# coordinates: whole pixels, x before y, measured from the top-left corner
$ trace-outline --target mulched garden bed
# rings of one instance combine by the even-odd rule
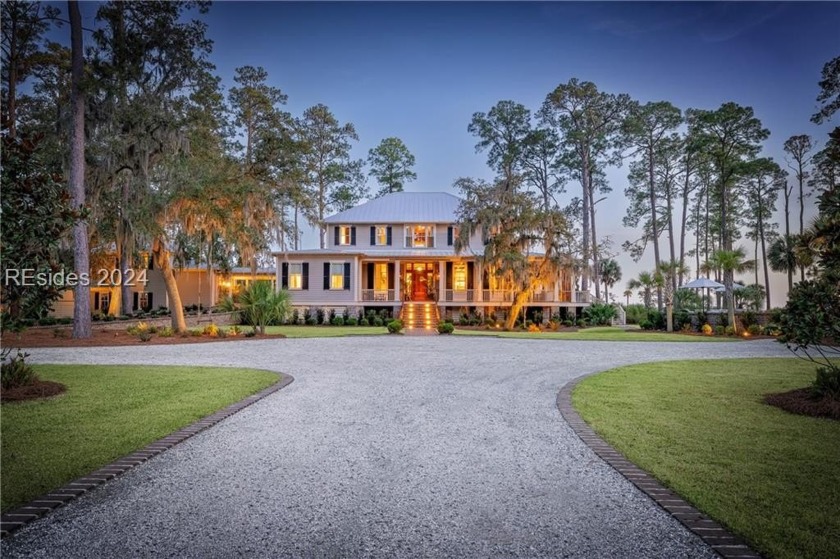
[[[815,417],[824,417],[836,420],[840,420],[840,400],[828,397],[814,398],[813,393],[811,388],[802,388],[787,392],[771,394],[766,395],[764,399],[765,403],[778,407],[790,413]]]
[[[285,338],[283,334],[273,335],[259,335],[248,338],[241,334],[236,336],[230,336],[223,338],[205,335],[197,336],[184,336],[177,334],[170,337],[161,337],[155,334],[146,342],[142,341],[137,335],[130,334],[124,330],[116,330],[93,327],[91,339],[72,339],[72,331],[69,327],[59,330],[57,334],[53,329],[28,329],[19,334],[11,333],[6,333],[2,339],[3,346],[30,348],[57,347],[91,347],[114,346],[155,345],[187,344],[255,339],[278,339]]]
[[[2,390],[0,394],[0,399],[3,402],[11,402],[46,398],[58,395],[66,391],[66,386],[58,382],[40,380],[36,380],[34,383],[27,385]]]

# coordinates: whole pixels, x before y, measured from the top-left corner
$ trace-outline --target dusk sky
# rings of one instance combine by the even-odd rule
[[[594,82],[602,91],[627,94],[641,102],[667,100],[681,108],[714,109],[727,100],[752,107],[771,133],[764,153],[784,165],[782,143],[793,134],[810,133],[822,147],[829,126],[817,127],[808,121],[816,106],[817,84],[823,64],[840,54],[840,4],[832,3],[329,3],[218,2],[204,18],[215,45],[211,59],[226,87],[231,87],[234,68],[245,65],[264,66],[272,83],[290,96],[286,109],[296,116],[317,103],[327,104],[341,122],[353,122],[360,137],[353,154],[360,159],[384,137],[399,136],[416,157],[418,179],[406,187],[413,191],[452,191],[452,183],[460,176],[492,178],[485,155],[475,153],[476,139],[466,131],[473,112],[489,110],[499,100],[512,99],[536,111],[551,90],[573,77]],[[653,268],[652,253],[637,264],[619,250],[622,242],[639,235],[621,226],[626,207],[625,195],[627,164],[607,173],[614,192],[598,208],[598,231],[611,237],[625,275],[616,290],[643,269]],[[93,26],[94,2],[82,5],[86,26]],[[315,247],[318,237],[310,231],[303,238],[304,247]],[[563,201],[579,193],[580,185],[569,183]],[[779,294],[785,281],[777,281],[773,289]],[[741,241],[751,254],[751,241]],[[379,188],[371,178],[370,190]]]

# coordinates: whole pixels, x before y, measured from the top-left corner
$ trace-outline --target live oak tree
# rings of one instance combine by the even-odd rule
[[[541,285],[551,284],[559,271],[570,265],[569,255],[562,250],[568,231],[565,218],[560,210],[543,210],[540,198],[532,192],[525,191],[501,178],[493,183],[469,178],[456,180],[455,187],[460,191],[462,199],[457,212],[457,236],[455,240],[455,251],[459,254],[469,250],[470,239],[476,232],[483,232],[487,242],[479,259],[486,273],[492,273],[513,291],[512,303],[504,324],[505,329],[512,329],[520,312],[534,291]]]
[[[369,150],[368,161],[370,168],[369,175],[375,178],[381,186],[375,196],[379,197],[389,193],[402,192],[406,183],[417,179],[417,175],[412,169],[415,164],[415,158],[405,145],[401,139],[394,137],[389,137],[382,140],[378,146]]]

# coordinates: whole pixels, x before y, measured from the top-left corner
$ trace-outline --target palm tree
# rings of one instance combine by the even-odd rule
[[[667,332],[673,332],[673,312],[675,293],[674,285],[677,278],[689,274],[688,268],[677,260],[666,262],[661,262],[657,268],[654,278],[659,286],[662,288],[666,307],[666,316]]]
[[[786,273],[788,277],[788,291],[792,290],[793,286],[793,274],[797,267],[797,262],[795,250],[795,241],[793,236],[781,236],[772,242],[768,250],[767,257],[768,262],[771,269],[776,272]]]
[[[651,299],[652,291],[657,285],[654,275],[649,272],[644,271],[639,273],[638,277],[629,281],[628,286],[629,290],[636,289],[640,289],[642,290],[641,294],[643,299],[644,305],[648,310],[651,306]]]
[[[739,248],[732,250],[719,250],[712,254],[710,261],[715,267],[722,270],[723,274],[725,289],[725,295],[727,303],[729,323],[737,332],[737,325],[735,321],[733,288],[734,276],[735,273],[744,273],[754,268],[755,262],[751,260],[746,260],[746,254],[743,248]]]
[[[631,297],[633,293],[631,289],[626,289],[623,294],[626,298],[626,305],[629,306],[629,301],[630,295]]]
[[[622,273],[620,266],[616,260],[610,258],[600,261],[600,276],[601,280],[604,284],[605,290],[605,300],[608,304],[609,302],[608,290],[612,287],[621,279]]]

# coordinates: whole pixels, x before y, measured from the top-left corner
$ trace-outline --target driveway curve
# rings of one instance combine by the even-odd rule
[[[774,342],[720,343],[615,343],[514,339],[392,336],[322,339],[249,340],[199,345],[30,350],[33,363],[178,364],[256,367],[290,373],[295,383],[19,531],[1,545],[3,557],[484,557],[715,557],[714,552],[590,451],[564,422],[555,406],[556,393],[566,382],[583,374],[628,364],[672,359],[789,356],[785,349]]]

